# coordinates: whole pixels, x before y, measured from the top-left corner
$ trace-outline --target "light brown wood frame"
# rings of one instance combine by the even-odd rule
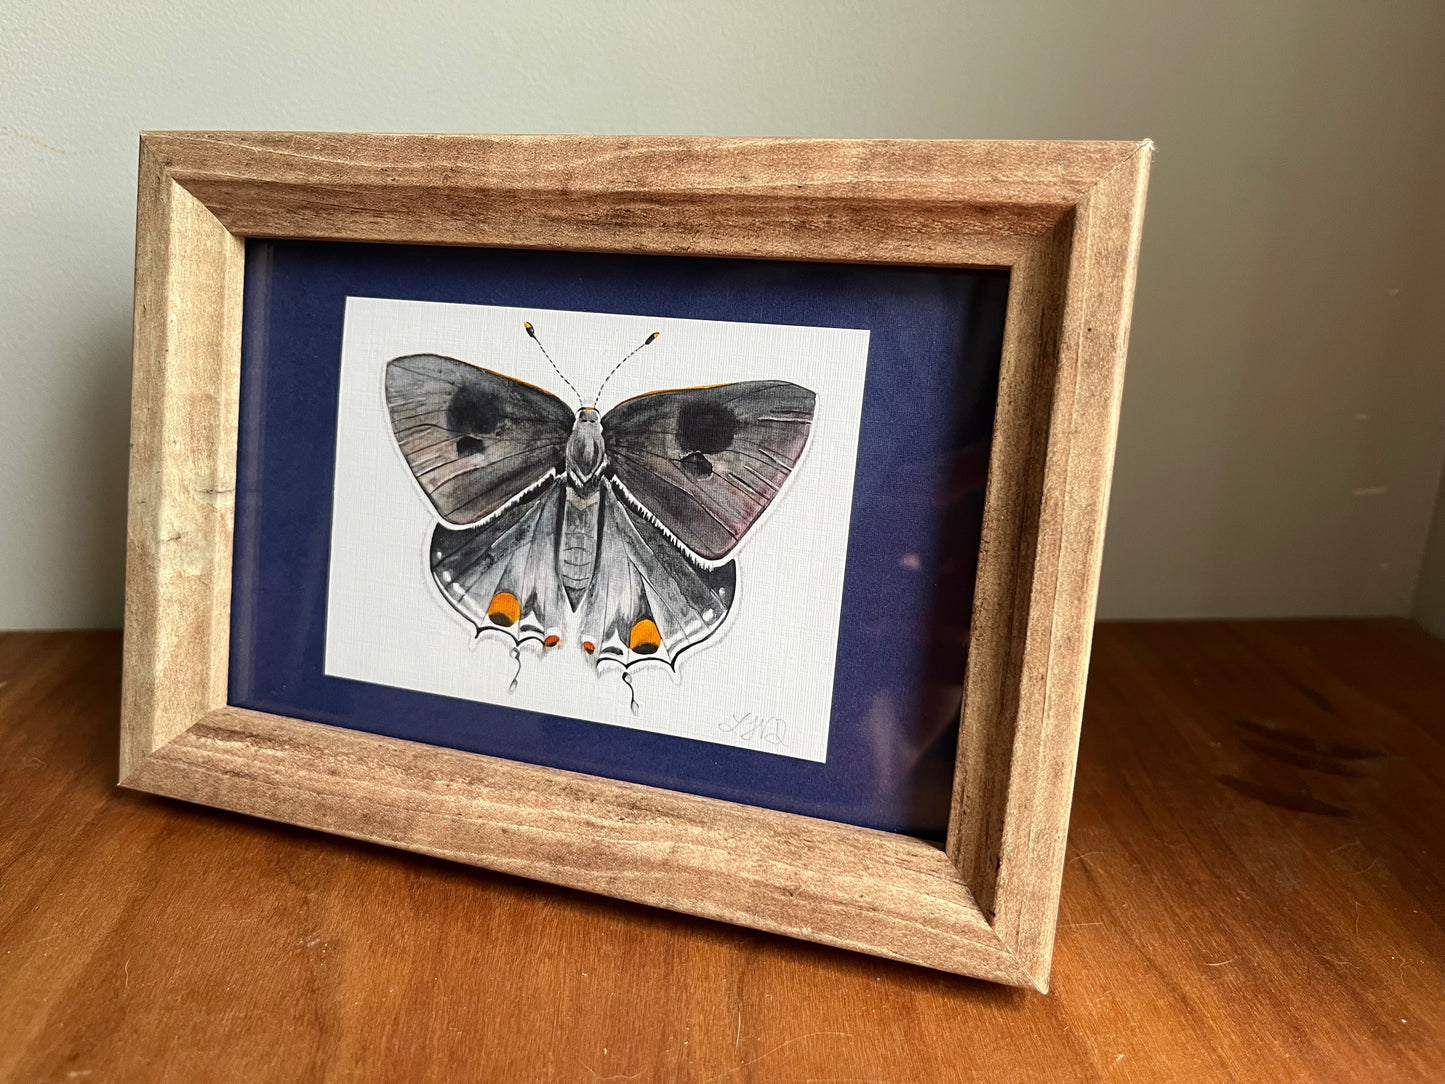
[[[470,136],[175,132],[140,137],[133,398],[120,780],[125,786],[462,861],[479,866],[1014,985],[1047,990],[1151,144],[1017,142]],[[244,246],[248,236],[948,266],[1009,267],[1011,281],[947,850],[907,836],[228,707],[227,690]]]

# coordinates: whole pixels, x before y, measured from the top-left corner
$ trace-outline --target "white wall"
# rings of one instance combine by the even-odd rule
[[[120,621],[136,138],[141,127],[756,134],[947,137],[1154,138],[1159,146],[1150,198],[1101,604],[1108,617],[1409,612],[1445,448],[1445,4],[1432,0],[1380,3],[916,3],[470,3],[410,4],[128,2],[124,4],[10,0],[0,8],[0,482],[0,628],[110,625]]]

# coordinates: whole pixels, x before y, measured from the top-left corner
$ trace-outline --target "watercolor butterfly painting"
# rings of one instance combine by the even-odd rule
[[[354,296],[345,303],[330,523],[324,674],[370,685],[435,694],[479,704],[475,725],[485,732],[547,730],[555,719],[590,722],[822,762],[827,757],[870,335],[867,329]]]
[[[683,654],[710,641],[726,623],[738,597],[738,571],[732,553],[779,497],[809,443],[817,399],[815,391],[786,380],[751,380],[656,391],[633,396],[601,414],[596,406],[608,382],[634,356],[660,338],[656,330],[612,368],[591,398],[584,397],[547,352],[534,325],[526,321],[524,329],[576,400],[576,406],[531,383],[436,353],[397,356],[384,366],[385,400],[394,437],[416,481],[439,517],[428,544],[428,565],[436,586],[449,605],[473,625],[476,639],[489,635],[508,640],[516,668],[510,687],[515,690],[524,647],[581,650],[597,669],[616,668],[629,688],[633,713],[638,706],[631,676],[632,668],[653,663],[675,671]]]

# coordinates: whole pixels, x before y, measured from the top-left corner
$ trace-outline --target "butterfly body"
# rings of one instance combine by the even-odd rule
[[[602,470],[606,460],[605,445],[600,416],[595,409],[585,407],[579,410],[565,450],[565,472],[566,496],[559,549],[559,573],[570,604],[575,610],[594,577],[600,525]]]
[[[393,359],[386,368],[385,394],[392,427],[407,465],[440,518],[428,544],[428,568],[445,599],[477,629],[550,650],[572,640],[592,661],[631,666],[654,661],[673,667],[683,651],[707,641],[723,627],[736,598],[737,572],[732,553],[777,495],[807,446],[814,413],[815,393],[787,381],[755,381],[662,391],[634,397],[603,413],[588,404],[575,411],[545,389],[450,358],[422,353]]]

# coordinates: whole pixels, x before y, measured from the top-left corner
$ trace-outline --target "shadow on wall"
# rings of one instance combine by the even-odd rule
[[[1437,498],[1433,523],[1428,540],[1414,604],[1413,616],[1417,623],[1438,638],[1445,640],[1445,477],[1442,477],[1442,484]]]
[[[45,589],[65,601],[54,607],[60,612],[99,612],[104,625],[118,627],[122,624],[129,444],[132,331],[130,322],[112,318],[94,321],[76,352],[76,369],[90,376],[73,387],[74,428],[51,434],[47,454],[52,459],[52,477],[67,479],[73,488],[68,493],[52,494],[48,499],[56,506],[55,520],[72,525],[63,545],[73,575],[70,583]]]

